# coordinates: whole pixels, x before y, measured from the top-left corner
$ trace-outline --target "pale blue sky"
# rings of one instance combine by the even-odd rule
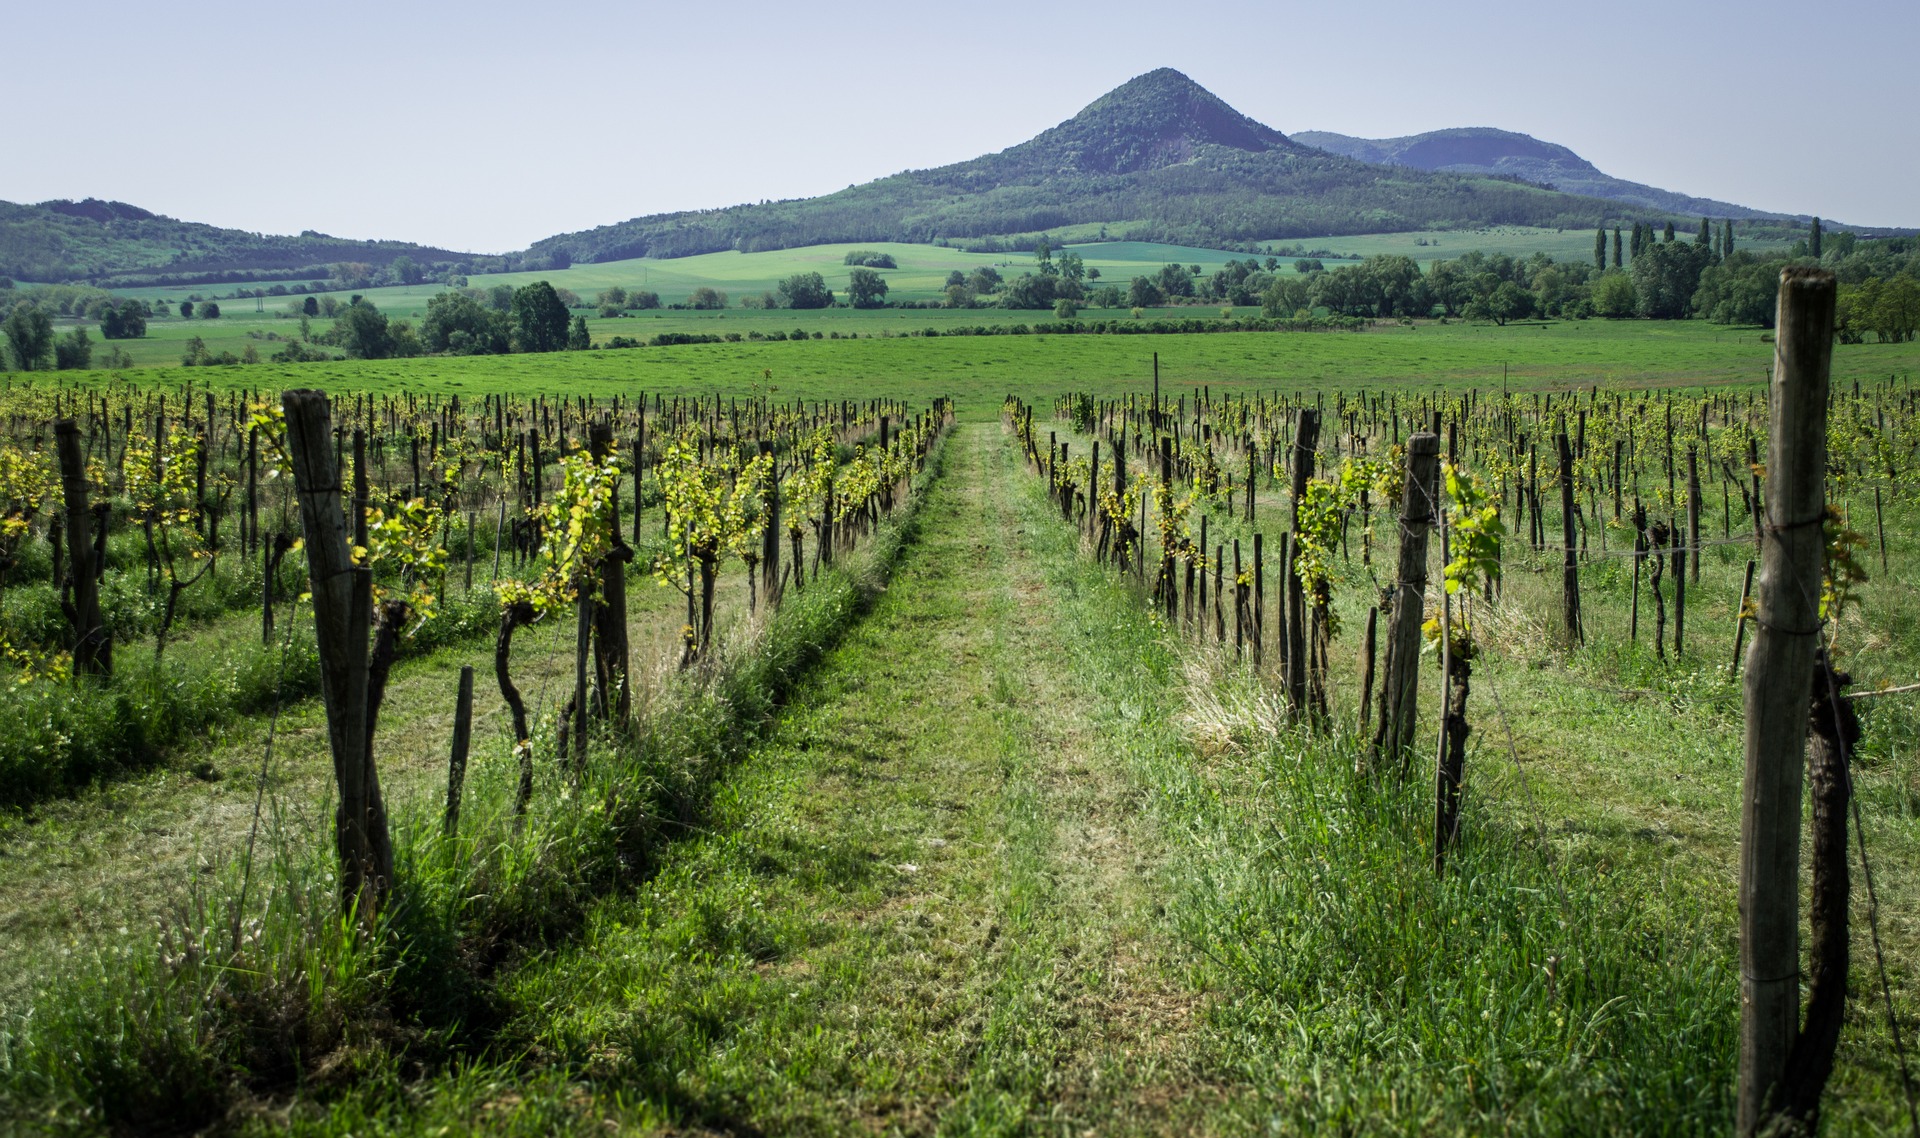
[[[1590,9],[1502,0],[1465,6],[1376,0],[1358,3],[827,3],[635,4],[432,3],[207,5],[99,0],[79,8],[14,0],[3,18],[9,119],[0,153],[0,199],[114,197],[177,217],[246,229],[411,240],[477,251],[511,251],[544,236],[652,212],[817,194],[899,171],[954,162],[1028,139],[1130,77],[1163,65],[1180,69],[1245,113],[1287,133],[1316,128],[1376,138],[1454,126],[1497,126],[1565,144],[1613,175],[1702,196],[1866,224],[1920,226],[1920,130],[1912,58],[1920,39],[1920,5],[1911,0],[1832,0],[1819,4],[1627,0]]]

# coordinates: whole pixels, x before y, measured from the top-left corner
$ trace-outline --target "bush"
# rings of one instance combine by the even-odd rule
[[[898,269],[897,262],[891,254],[870,250],[854,250],[847,253],[842,261],[845,266],[857,266],[878,269]]]

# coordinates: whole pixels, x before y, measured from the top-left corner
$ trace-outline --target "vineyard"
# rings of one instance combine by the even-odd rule
[[[1903,378],[1837,382],[1785,307],[1769,383],[1212,384],[1161,377],[1069,384],[1052,375],[969,416],[946,397],[779,397],[767,371],[732,393],[643,393],[614,381],[540,393],[522,363],[501,388],[258,392],[188,383],[10,381],[0,396],[0,806],[0,1098],[0,1123],[45,1132],[1296,1133],[1717,1133],[1756,1122],[1859,1134],[1907,1132],[1920,1001],[1920,593],[1920,390]]]

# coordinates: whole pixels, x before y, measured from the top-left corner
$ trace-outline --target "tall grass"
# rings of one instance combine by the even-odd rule
[[[1212,1062],[1228,1083],[1257,1089],[1223,1107],[1248,1129],[1282,1133],[1722,1133],[1731,1123],[1738,985],[1732,930],[1720,891],[1700,888],[1693,862],[1641,858],[1606,844],[1546,849],[1525,798],[1478,792],[1467,797],[1460,842],[1441,876],[1432,867],[1433,788],[1427,776],[1375,778],[1358,772],[1361,743],[1343,731],[1315,733],[1288,724],[1282,700],[1226,648],[1193,644],[1154,615],[1133,584],[1086,560],[1037,481],[1023,475],[1033,540],[1050,545],[1049,576],[1085,635],[1075,638],[1094,683],[1085,698],[1111,709],[1110,744],[1127,759],[1169,846],[1169,920],[1197,960],[1192,980],[1211,991]],[[1482,683],[1476,766],[1502,762],[1495,715]],[[1431,756],[1417,756],[1411,770],[1431,771]]]

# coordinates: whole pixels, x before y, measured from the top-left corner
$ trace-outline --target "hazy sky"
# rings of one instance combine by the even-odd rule
[[[0,200],[111,197],[185,219],[259,231],[402,239],[486,253],[518,249],[544,236],[660,211],[818,194],[899,171],[945,164],[1009,146],[1061,121],[1124,80],[1162,65],[1178,68],[1249,116],[1289,133],[1312,128],[1379,138],[1454,126],[1497,126],[1565,144],[1613,175],[1695,195],[1865,224],[1920,226],[1920,126],[1911,60],[1920,28],[1915,0],[1620,1],[1596,7],[1500,0],[1461,6],[1381,0],[1358,3],[914,3],[544,4],[523,2],[197,5],[101,0],[79,7],[20,2],[3,15],[10,112],[0,148]]]

